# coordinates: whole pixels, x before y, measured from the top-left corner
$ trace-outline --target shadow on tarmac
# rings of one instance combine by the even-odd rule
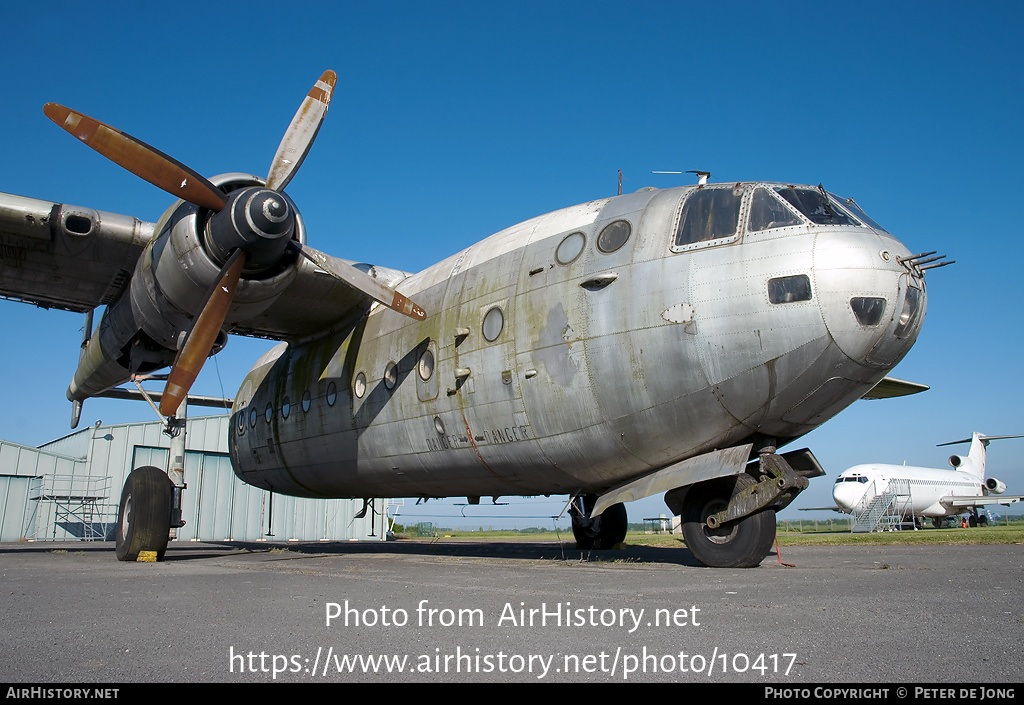
[[[664,564],[695,567],[705,567],[684,547],[625,546],[619,549],[585,551],[575,548],[575,542],[487,540],[428,540],[305,542],[235,541],[187,542],[170,542],[164,556],[164,562],[221,558],[234,552],[275,554],[280,560],[329,555],[360,555],[489,558],[535,561],[553,561],[600,564],[605,563]],[[34,553],[41,554],[57,552],[92,554],[109,553],[114,561],[114,542],[32,542],[0,544],[0,555],[14,553]]]

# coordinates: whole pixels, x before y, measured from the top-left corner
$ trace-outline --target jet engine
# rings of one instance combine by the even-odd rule
[[[952,455],[949,459],[949,464],[956,470],[975,473],[977,472],[973,462],[971,458],[957,455]]]
[[[993,478],[987,478],[985,481],[985,487],[990,494],[1001,494],[1006,491],[1007,487],[1003,482]]]

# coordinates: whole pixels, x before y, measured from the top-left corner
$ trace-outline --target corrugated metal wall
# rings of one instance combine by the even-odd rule
[[[131,469],[149,464],[165,469],[170,443],[158,422],[91,427],[35,449],[0,441],[0,541],[15,541],[27,536],[38,539],[72,539],[83,532],[82,526],[115,521],[122,485]],[[270,494],[239,481],[233,472],[226,449],[229,420],[228,416],[189,418],[186,435],[185,490],[182,510],[186,525],[178,530],[178,541],[201,540],[383,540],[384,519],[369,512],[363,520],[354,518],[362,505],[361,501],[296,498],[274,495],[272,517]],[[84,494],[80,488],[87,485],[93,494],[100,494],[98,478],[109,478],[107,497],[96,497],[92,505],[104,505],[106,512],[102,519],[69,514],[59,501],[48,500],[37,477],[70,478],[58,482],[51,494]],[[375,502],[379,513],[382,502]]]
[[[85,461],[39,450],[6,441],[0,441],[0,541],[16,541],[26,536],[26,525],[33,520],[32,511],[37,505],[29,500],[33,484],[38,484],[38,478],[45,475],[53,477],[71,477],[85,474]]]

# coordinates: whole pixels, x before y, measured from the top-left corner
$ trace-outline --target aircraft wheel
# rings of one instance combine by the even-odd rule
[[[609,507],[599,516],[593,519],[588,518],[597,500],[596,494],[583,496],[583,513],[580,512],[578,501],[573,503],[570,509],[573,533],[579,549],[584,550],[613,548],[622,543],[626,535],[628,519],[624,504],[618,503]]]
[[[945,527],[945,522],[942,518],[936,517],[931,520],[935,529],[941,529]]]
[[[968,525],[972,528],[976,528],[978,524],[978,520],[976,516],[972,515],[968,517]]]
[[[133,470],[126,480],[121,497],[115,534],[116,558],[121,561],[136,561],[143,550],[155,552],[157,560],[162,560],[168,542],[173,494],[173,484],[165,472],[156,467],[146,466]]]
[[[710,567],[757,567],[767,555],[776,535],[775,512],[768,508],[713,529],[706,524],[707,517],[725,509],[730,498],[756,482],[750,475],[741,474],[734,477],[727,477],[700,483],[690,488],[685,497],[682,518],[682,528],[685,544],[699,561]]]
[[[984,515],[983,515],[979,517],[978,522],[980,526],[984,527],[988,525],[988,517]]]

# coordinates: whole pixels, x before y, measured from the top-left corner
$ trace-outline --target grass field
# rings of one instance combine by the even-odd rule
[[[989,544],[1024,544],[1024,526],[1018,523],[1007,526],[943,529],[925,529],[918,531],[879,532],[866,534],[844,532],[789,532],[781,530],[777,533],[779,545],[966,545]],[[519,541],[523,542],[554,541],[574,543],[571,531],[557,532],[479,531],[455,531],[438,529],[437,537],[446,539]],[[681,535],[628,532],[624,545],[640,545],[670,548],[684,546]]]

